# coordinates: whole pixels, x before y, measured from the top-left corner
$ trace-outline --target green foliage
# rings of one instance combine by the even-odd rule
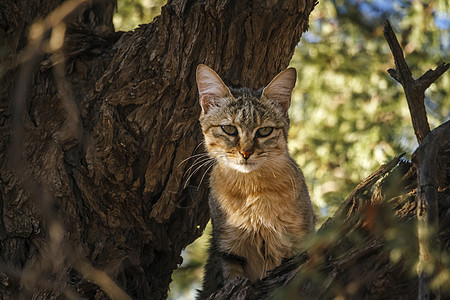
[[[309,32],[304,35],[291,62],[298,72],[298,80],[290,113],[292,121],[290,136],[290,150],[301,166],[309,183],[310,191],[323,219],[331,215],[358,183],[391,157],[403,152],[411,153],[417,145],[411,123],[406,100],[401,86],[387,74],[387,69],[395,67],[389,48],[383,36],[384,19],[389,18],[406,53],[406,58],[413,74],[417,78],[443,60],[448,60],[449,45],[443,45],[450,28],[439,29],[436,25],[434,16],[441,10],[448,11],[448,5],[443,1],[429,1],[425,4],[418,1],[392,1],[392,11],[376,10],[381,1],[347,1],[321,2],[312,13]],[[431,127],[434,128],[449,118],[450,103],[449,96],[450,77],[448,73],[428,90],[426,102]]]
[[[174,272],[172,276],[173,284],[171,284],[169,294],[169,299],[194,299],[196,295],[196,290],[201,288],[201,281],[203,277],[203,268],[206,261],[207,255],[208,241],[212,230],[211,223],[209,222],[202,236],[193,243],[188,246],[182,254],[183,262],[181,266],[176,270]]]
[[[113,20],[116,30],[120,30],[127,31],[132,30],[140,24],[146,23],[150,23],[154,17],[158,16],[160,13],[161,6],[165,4],[167,0],[119,0],[118,3],[117,12],[114,16]]]

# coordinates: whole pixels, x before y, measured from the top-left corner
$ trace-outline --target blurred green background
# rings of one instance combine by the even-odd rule
[[[311,14],[309,31],[304,34],[290,64],[297,69],[298,78],[291,109],[290,151],[304,172],[320,222],[318,226],[335,211],[359,182],[391,158],[406,151],[408,158],[417,146],[405,97],[401,86],[388,75],[387,70],[394,67],[393,58],[383,35],[384,20],[390,21],[405,52],[406,58],[414,77],[418,77],[442,61],[449,61],[450,51],[450,5],[448,0],[413,1],[401,0],[384,1],[334,0],[320,2]],[[207,243],[210,227],[208,226],[203,236],[185,250],[183,254],[184,262],[173,274],[169,299],[194,299],[195,289],[201,287],[202,270],[206,257]],[[159,12],[165,0],[119,0],[114,22],[117,30],[132,30],[142,23],[149,23]],[[434,128],[450,118],[450,72],[447,72],[427,90],[426,105],[430,126]]]

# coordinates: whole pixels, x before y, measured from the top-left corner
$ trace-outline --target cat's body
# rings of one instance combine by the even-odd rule
[[[303,237],[314,228],[315,217],[303,174],[288,153],[287,146],[287,137],[289,126],[288,110],[292,89],[295,84],[295,69],[288,69],[281,73],[262,91],[255,91],[244,88],[240,89],[228,89],[218,75],[208,67],[200,65],[197,70],[197,81],[202,109],[200,120],[205,138],[205,145],[210,156],[216,160],[210,178],[211,193],[209,201],[213,230],[203,289],[200,298],[206,298],[214,291],[221,287],[229,277],[240,276],[254,280],[263,278],[268,271],[281,264],[283,259],[291,257],[301,251]]]

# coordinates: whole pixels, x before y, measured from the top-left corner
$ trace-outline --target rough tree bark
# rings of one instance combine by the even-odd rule
[[[111,298],[122,299],[126,297],[160,299],[166,296],[171,274],[181,261],[180,251],[201,234],[209,218],[206,199],[207,187],[203,169],[189,177],[194,160],[185,160],[201,150],[201,134],[197,120],[199,113],[195,83],[195,67],[202,62],[217,70],[228,84],[260,88],[288,64],[302,33],[307,29],[309,16],[315,4],[314,0],[286,1],[192,1],[172,0],[162,8],[161,16],[131,32],[114,32],[111,20],[116,0],[81,1],[6,1],[0,2],[0,37],[2,48],[0,113],[0,294],[7,297],[44,298]],[[31,28],[31,23],[48,15],[39,24]],[[62,3],[60,10],[49,14]]]

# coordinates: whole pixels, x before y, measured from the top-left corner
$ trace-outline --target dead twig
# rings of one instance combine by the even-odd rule
[[[434,70],[429,70],[417,80],[414,79],[403,54],[403,51],[389,22],[390,21],[386,21],[384,29],[384,35],[394,57],[396,69],[388,69],[390,75],[403,86],[408,104],[415,133],[418,143],[421,144],[425,137],[430,131],[430,127],[427,118],[424,102],[425,97],[424,93],[426,89],[446,71],[450,68],[450,63],[442,63]]]

